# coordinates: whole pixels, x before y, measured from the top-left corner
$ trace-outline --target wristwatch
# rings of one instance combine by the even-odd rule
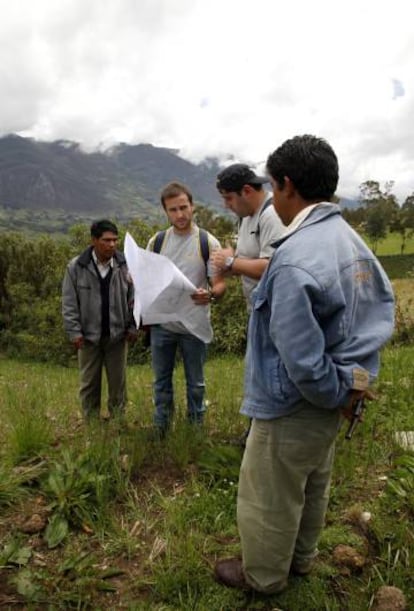
[[[227,256],[225,260],[225,269],[227,270],[231,270],[232,267],[234,262],[235,256]]]

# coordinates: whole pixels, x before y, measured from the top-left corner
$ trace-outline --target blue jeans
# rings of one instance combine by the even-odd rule
[[[187,413],[189,422],[198,424],[202,423],[205,410],[204,398],[205,388],[204,373],[203,369],[206,358],[207,345],[194,335],[188,334],[175,333],[156,325],[151,327],[151,342],[152,364],[155,377],[153,388],[155,405],[154,422],[156,426],[164,430],[169,428],[174,410],[173,377],[177,348],[180,348],[183,359],[187,390]]]

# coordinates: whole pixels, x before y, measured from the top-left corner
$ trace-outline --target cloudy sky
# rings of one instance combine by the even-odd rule
[[[12,132],[45,140],[66,139],[79,141],[86,149],[103,148],[116,142],[147,143],[179,149],[182,156],[194,161],[214,155],[224,159],[228,155],[259,166],[284,139],[304,132],[324,136],[337,152],[342,172],[338,192],[346,197],[358,194],[358,186],[363,180],[395,181],[394,190],[401,201],[414,190],[414,39],[409,0],[346,0],[284,0],[0,0],[0,135]]]

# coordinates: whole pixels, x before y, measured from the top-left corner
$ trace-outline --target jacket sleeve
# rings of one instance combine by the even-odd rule
[[[323,289],[313,277],[303,270],[289,266],[283,266],[273,275],[270,294],[271,305],[270,334],[289,377],[304,398],[314,405],[326,408],[333,408],[345,404],[350,388],[345,386],[332,359],[325,349],[325,337],[320,323],[315,314],[315,303],[324,301]]]
[[[75,282],[73,274],[75,273],[69,264],[66,270],[63,281],[62,288],[62,311],[64,326],[64,328],[70,340],[73,341],[74,339],[83,335],[81,326],[79,304]]]
[[[128,321],[127,328],[128,332],[135,334],[138,332],[137,325],[133,314],[134,306],[134,296],[135,290],[131,276],[130,276],[129,271],[127,275],[128,285],[127,297],[128,309]]]

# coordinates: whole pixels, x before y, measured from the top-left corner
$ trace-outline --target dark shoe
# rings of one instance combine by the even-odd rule
[[[246,591],[253,590],[253,588],[247,583],[245,579],[241,560],[237,558],[230,558],[217,561],[215,566],[214,575],[216,581],[228,587],[240,589]]]
[[[297,576],[305,576],[309,574],[312,570],[314,565],[314,559],[309,559],[311,560],[303,561],[300,563],[296,562],[292,562],[291,568],[290,569],[290,573]]]

